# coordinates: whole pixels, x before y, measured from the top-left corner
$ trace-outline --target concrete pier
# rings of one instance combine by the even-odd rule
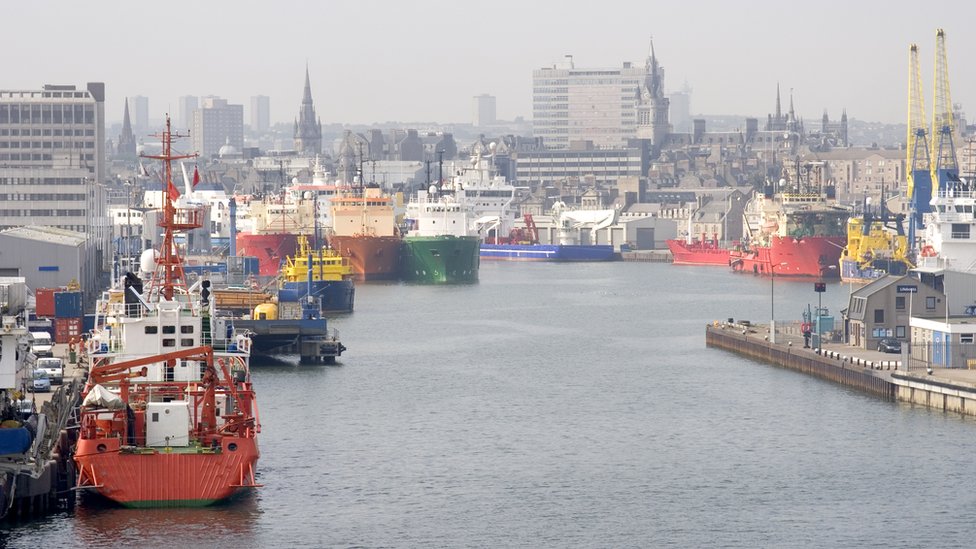
[[[803,338],[797,334],[780,331],[776,336],[777,343],[769,343],[769,326],[748,324],[716,322],[706,327],[706,345],[728,351],[777,366],[801,372],[856,389],[889,400],[901,401],[944,411],[976,416],[976,370],[931,368],[916,361],[907,360],[907,356],[887,354],[836,343],[825,344],[821,350],[803,348]]]

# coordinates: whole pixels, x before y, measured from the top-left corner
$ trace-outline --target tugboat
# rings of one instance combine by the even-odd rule
[[[243,489],[257,487],[255,468],[259,455],[257,409],[249,371],[250,337],[235,332],[232,321],[215,315],[208,280],[186,287],[183,263],[174,239],[175,233],[202,227],[203,209],[176,207],[179,194],[172,182],[171,161],[194,156],[172,154],[172,134],[167,116],[161,155],[146,157],[164,161],[167,188],[160,227],[165,231],[160,249],[144,251],[141,266],[149,278],[144,292],[144,280],[132,272],[126,273],[118,285],[103,294],[96,307],[96,325],[85,347],[90,371],[80,415],[81,426],[75,456],[78,489],[91,489],[127,507],[203,506],[225,499]]]

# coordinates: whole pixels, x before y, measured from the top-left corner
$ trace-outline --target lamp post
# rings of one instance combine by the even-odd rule
[[[821,281],[815,283],[815,291],[818,295],[818,306],[815,318],[816,326],[816,336],[817,336],[815,349],[818,350],[822,349],[822,331],[821,327],[822,305],[822,296],[826,289],[826,285],[823,281],[823,276],[821,276]],[[831,265],[825,268],[833,271],[837,268],[835,265]],[[820,274],[823,275],[823,270]]]
[[[775,344],[775,332],[776,334],[775,325],[774,291],[775,268],[778,267],[787,265],[786,261],[778,264],[770,264],[770,271],[771,293],[771,312],[770,331],[769,340],[771,344]]]

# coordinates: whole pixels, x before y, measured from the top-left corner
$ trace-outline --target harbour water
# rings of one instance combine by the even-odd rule
[[[753,362],[704,346],[704,324],[729,317],[769,321],[771,281],[709,268],[620,262],[587,264],[482,264],[479,284],[457,286],[359,285],[355,313],[333,321],[348,349],[338,366],[255,365],[262,426],[259,490],[224,506],[192,510],[126,510],[87,499],[73,512],[5,529],[7,547],[620,547],[971,547],[976,504],[969,488],[974,420],[878,399],[796,373]],[[798,319],[807,304],[817,305],[812,283],[776,279],[773,290],[777,320]],[[849,287],[833,283],[822,297],[835,316],[846,303]]]

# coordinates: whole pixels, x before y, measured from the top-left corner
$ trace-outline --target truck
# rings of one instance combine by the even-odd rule
[[[37,357],[35,364],[36,369],[45,371],[52,385],[60,385],[63,383],[64,371],[64,367],[62,359],[57,357]]]
[[[28,333],[28,339],[30,350],[32,353],[38,357],[48,357],[53,356],[53,346],[54,344],[49,333],[45,332],[37,332],[33,331]]]

